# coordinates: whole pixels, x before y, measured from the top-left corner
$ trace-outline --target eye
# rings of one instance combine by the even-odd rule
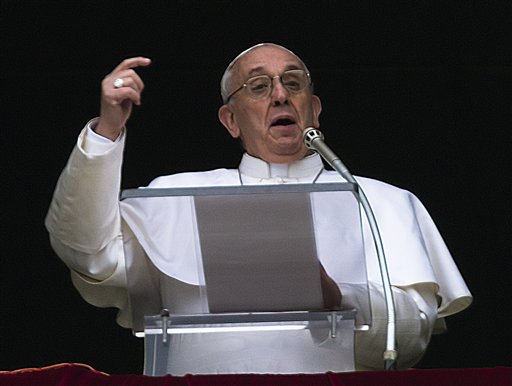
[[[270,85],[270,81],[269,78],[265,77],[259,77],[248,80],[246,84],[250,92],[254,94],[264,94],[268,89]]]
[[[287,89],[293,92],[297,92],[302,90],[306,84],[305,75],[302,71],[298,71],[292,70],[284,73],[282,78],[283,84]]]
[[[299,81],[295,80],[290,80],[286,79],[288,80],[284,80],[284,86],[288,89],[294,91],[298,91],[301,89],[301,85]]]

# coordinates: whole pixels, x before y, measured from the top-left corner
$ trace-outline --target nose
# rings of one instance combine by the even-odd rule
[[[288,90],[284,87],[279,76],[276,76],[272,78],[272,85],[271,98],[272,104],[276,105],[283,104],[288,102],[289,94]]]

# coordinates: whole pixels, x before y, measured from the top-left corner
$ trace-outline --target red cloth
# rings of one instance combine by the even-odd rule
[[[244,385],[253,386],[318,386],[328,385],[339,386],[443,386],[512,386],[512,367],[420,370],[394,371],[359,372],[313,374],[273,375],[246,374],[238,375],[190,375],[182,377],[165,376],[161,377],[151,377],[139,375],[111,375],[94,370],[90,366],[70,363],[34,369],[26,369],[0,372],[0,385],[19,386],[157,386],[173,386],[177,385],[198,386],[240,386]]]

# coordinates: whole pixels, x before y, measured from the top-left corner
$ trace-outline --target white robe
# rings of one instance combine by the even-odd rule
[[[174,313],[196,313],[204,311],[197,285],[197,262],[186,254],[161,252],[173,250],[173,240],[164,235],[173,234],[169,228],[162,231],[163,223],[168,227],[177,226],[178,221],[169,221],[168,207],[163,211],[161,205],[151,204],[135,207],[118,202],[125,134],[115,143],[101,143],[87,128],[80,136],[77,144],[59,180],[46,220],[46,224],[54,249],[71,270],[73,283],[85,300],[97,306],[119,308],[118,323],[125,327],[132,327],[132,314],[128,292],[131,296],[148,298],[147,307],[150,311],[163,305]],[[397,338],[400,351],[399,367],[404,368],[410,367],[420,359],[426,348],[435,325],[441,325],[444,317],[460,311],[469,305],[472,298],[446,246],[428,213],[418,199],[411,193],[378,181],[365,178],[357,178],[372,206],[381,232],[386,253],[397,311]],[[380,369],[382,365],[382,352],[385,345],[386,321],[385,304],[380,286],[380,274],[369,230],[364,228],[368,279],[372,296],[372,326],[370,331],[356,333],[356,364],[359,369]],[[245,154],[239,168],[243,184],[311,183],[318,176],[317,183],[342,181],[337,173],[323,170],[320,158],[314,155],[290,165],[271,165]],[[219,169],[206,172],[184,173],[156,178],[149,187],[168,187],[241,185],[238,170]],[[343,305],[357,307],[358,295],[336,278],[337,265],[335,261],[319,256],[328,273],[337,282],[343,293]],[[126,273],[127,261],[137,266],[139,274],[127,281]],[[159,278],[162,272],[172,278],[164,283]],[[157,220],[162,216],[166,218],[164,223]]]

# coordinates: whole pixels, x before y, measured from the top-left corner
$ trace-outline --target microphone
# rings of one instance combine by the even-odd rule
[[[340,173],[342,177],[346,179],[349,182],[358,185],[357,181],[356,181],[337,155],[330,149],[324,141],[324,135],[320,130],[313,127],[307,127],[303,132],[303,139],[305,144],[307,148],[315,151],[332,167]]]
[[[357,188],[355,194],[357,199],[363,208],[368,221],[377,253],[380,273],[384,291],[384,297],[386,302],[387,318],[387,330],[386,349],[383,354],[384,364],[384,369],[389,370],[396,369],[398,354],[396,347],[396,321],[394,301],[385,254],[379,229],[372,209],[362,188],[347,168],[340,159],[329,147],[324,141],[324,135],[320,130],[313,127],[308,127],[302,131],[304,143],[307,148],[315,151],[348,182],[354,184]]]

